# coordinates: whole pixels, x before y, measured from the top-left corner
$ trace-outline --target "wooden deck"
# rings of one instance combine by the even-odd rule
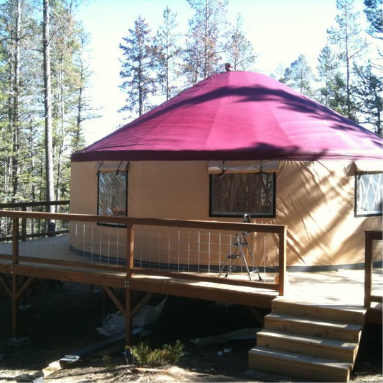
[[[382,269],[373,269],[372,264],[372,241],[383,239],[380,231],[366,232],[365,270],[340,270],[328,272],[286,272],[286,227],[277,225],[240,224],[234,223],[105,217],[85,215],[0,211],[0,217],[7,217],[12,220],[12,235],[0,241],[0,283],[11,298],[12,306],[12,335],[18,336],[18,301],[35,277],[101,286],[126,319],[126,343],[131,343],[132,318],[146,303],[154,293],[207,300],[225,302],[248,306],[255,316],[260,316],[254,308],[273,309],[265,318],[265,328],[260,337],[260,345],[249,352],[249,362],[251,367],[273,371],[277,369],[286,373],[301,371],[303,375],[318,377],[318,370],[323,378],[333,380],[336,372],[338,381],[348,381],[358,347],[363,324],[367,322],[382,323],[382,306],[383,278]],[[135,263],[135,226],[155,226],[241,232],[245,231],[277,234],[278,268],[279,281],[275,281],[274,274],[261,272],[262,281],[254,280],[249,281],[247,273],[231,273],[228,278],[220,277],[217,271],[199,272],[164,269],[157,268],[139,267]],[[96,254],[84,252],[81,256],[72,252],[67,235],[24,240],[33,237],[26,232],[27,219],[58,220],[80,222],[110,222],[126,226],[127,233],[126,262],[116,262],[116,258],[110,258],[110,264]],[[339,336],[348,336],[349,328],[354,328],[352,356],[347,349],[347,363],[338,355],[344,352],[344,339]],[[140,301],[132,308],[132,291],[144,292]],[[116,287],[125,291],[124,302],[115,292]],[[327,359],[328,355],[335,355],[337,360]],[[345,327],[347,334],[339,333]],[[56,234],[51,231],[48,235]]]
[[[12,243],[0,243],[0,283],[11,297],[13,308],[13,335],[17,336],[17,301],[34,278],[41,278],[97,285],[102,287],[126,318],[127,343],[130,341],[131,327],[131,319],[146,302],[153,293],[233,303],[247,306],[271,309],[273,300],[279,296],[286,296],[294,301],[331,306],[338,306],[350,310],[364,310],[364,271],[346,271],[311,273],[295,272],[286,274],[286,226],[195,221],[189,221],[108,217],[112,223],[126,224],[128,249],[126,265],[107,264],[98,260],[77,255],[70,251],[68,235],[20,241],[20,220],[35,219],[48,219],[68,221],[105,222],[105,217],[84,215],[17,212],[0,211],[1,216],[11,217],[13,224]],[[217,272],[203,273],[178,272],[147,268],[138,268],[134,263],[134,225],[195,228],[194,229],[230,230],[235,232],[248,231],[277,234],[279,255],[279,283],[275,283],[273,274],[262,273],[262,281],[249,281],[247,274],[233,273],[227,278],[219,278]],[[382,296],[382,273],[375,270],[371,282],[373,296]],[[131,291],[140,291],[146,293],[136,307],[131,307]],[[120,288],[125,290],[125,301],[121,302],[113,289]],[[10,279],[4,278],[6,274],[12,275]]]
[[[243,305],[270,308],[271,302],[279,293],[275,290],[269,290],[260,288],[247,281],[245,275],[239,275],[229,278],[225,284],[223,278],[217,279],[215,284],[214,279],[205,274],[191,278],[187,273],[175,275],[171,273],[161,273],[156,269],[137,270],[128,277],[126,271],[126,267],[105,264],[101,262],[95,262],[90,259],[76,255],[70,250],[68,235],[59,237],[45,238],[23,242],[20,242],[19,252],[21,261],[16,265],[11,262],[12,243],[0,244],[0,255],[8,255],[9,259],[0,259],[0,273],[6,273],[29,277],[51,279],[113,287],[118,288],[125,288],[129,286],[131,290],[179,296],[234,303]],[[272,283],[272,279],[270,275],[267,279]],[[49,264],[44,262],[49,260]]]
[[[187,273],[179,273],[176,278],[173,274],[160,273],[157,269],[146,269],[144,274],[139,268],[128,277],[125,266],[110,265],[100,262],[95,262],[90,259],[74,254],[70,249],[68,235],[49,238],[44,238],[20,242],[19,251],[21,261],[14,266],[11,259],[12,249],[12,243],[0,244],[0,255],[6,255],[9,259],[0,259],[0,273],[13,273],[17,275],[107,286],[119,288],[125,288],[128,283],[132,290],[173,295],[210,300],[228,302],[258,307],[271,308],[271,301],[278,296],[278,292],[254,286],[248,282],[246,275],[234,274],[223,284],[223,278],[216,282],[206,274],[200,274],[191,279]],[[363,307],[364,293],[364,270],[340,270],[333,271],[310,273],[304,272],[294,272],[288,273],[286,295],[290,300],[336,306]],[[373,269],[372,286],[374,295],[381,295],[383,290],[383,280],[382,269]],[[273,274],[261,274],[265,282],[273,283]],[[233,280],[242,284],[232,284]],[[47,259],[49,263],[43,263]]]

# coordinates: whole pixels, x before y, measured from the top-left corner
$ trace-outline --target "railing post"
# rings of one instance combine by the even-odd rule
[[[22,231],[21,237],[22,241],[26,241],[27,231],[27,220],[24,216],[22,219],[22,224],[21,233]],[[22,211],[26,212],[28,207],[24,206],[22,207]]]
[[[134,266],[134,224],[130,222],[128,222],[127,227],[127,273],[128,277],[130,277]]]
[[[370,307],[371,301],[372,278],[372,233],[367,231],[365,233],[365,272],[364,295],[364,306],[366,307]]]
[[[131,312],[131,296],[130,281],[134,264],[134,224],[131,222],[127,222],[127,248],[126,271],[126,297],[125,301],[126,321],[125,329],[126,333],[126,344],[129,345],[131,341],[131,327],[132,323]]]
[[[279,234],[279,244],[278,242],[279,248],[279,295],[282,296],[285,294],[286,284],[286,234],[287,230],[285,225],[280,231]]]
[[[13,218],[12,237],[12,261],[13,265],[18,263],[19,249],[19,220],[18,216]]]
[[[15,273],[14,266],[18,264],[19,248],[19,218],[14,216],[13,221],[13,226],[12,231],[13,229],[12,248],[12,266],[13,264],[12,273],[12,334],[13,338],[16,338],[18,334],[18,318],[17,295],[17,291],[18,287],[17,282],[17,276]]]

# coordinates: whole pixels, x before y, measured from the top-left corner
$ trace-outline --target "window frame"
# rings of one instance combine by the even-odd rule
[[[100,211],[99,213],[100,191],[100,173],[124,173],[125,175],[125,217],[129,216],[128,215],[128,172],[127,170],[121,171],[120,170],[114,171],[103,171],[101,170],[97,172],[97,215],[101,217]],[[121,228],[125,228],[128,226],[125,224],[118,224],[102,222],[97,222],[97,225],[100,226],[112,227]]]
[[[371,171],[356,171],[355,174],[355,178],[354,199],[354,217],[367,217],[382,216],[383,212],[383,208],[381,212],[364,213],[358,213],[358,176],[376,174],[381,174],[382,178],[383,176],[383,172]]]
[[[209,217],[238,218],[242,217],[246,213],[231,214],[213,213],[212,206],[213,176],[217,176],[219,174],[210,174],[209,177]],[[272,190],[273,196],[272,195],[273,201],[273,205],[272,214],[270,215],[261,214],[257,215],[251,212],[248,212],[252,218],[276,218],[276,172],[265,173],[272,175],[273,186]],[[228,173],[231,174],[243,174],[241,171],[236,173]],[[259,172],[255,174],[263,174]]]

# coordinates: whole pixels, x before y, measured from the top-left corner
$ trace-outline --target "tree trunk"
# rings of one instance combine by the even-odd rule
[[[64,77],[63,62],[63,58],[61,58],[60,63],[60,78],[59,76],[60,84],[60,135],[61,139],[58,139],[58,142],[56,151],[57,155],[56,162],[57,171],[56,176],[56,199],[58,202],[61,198],[61,192],[62,170],[63,150],[64,146],[65,134],[64,124],[65,118],[64,93]],[[59,206],[56,207],[56,212],[59,212]]]
[[[73,145],[77,151],[79,148],[80,134],[81,126],[83,119],[82,115],[83,113],[83,95],[84,87],[83,89],[84,79],[84,66],[82,61],[81,59],[80,68],[80,79],[79,77],[80,82],[80,86],[78,90],[77,109],[76,126],[76,130],[74,133],[74,140]]]
[[[53,154],[52,131],[52,116],[51,85],[50,51],[50,14],[49,16],[50,9],[49,0],[43,0],[43,45],[44,67],[44,92],[45,124],[45,154],[46,170],[45,168],[46,176],[46,197],[47,201],[53,201],[54,195],[53,164]],[[54,213],[54,206],[50,206],[49,211]]]
[[[49,0],[43,0],[43,47],[44,65],[43,69],[44,73],[44,84],[45,132],[45,157],[46,187],[46,201],[53,201],[54,197],[53,161],[52,117],[51,83],[50,51],[50,7]],[[52,236],[55,231],[55,224],[53,220],[47,220],[48,232],[52,233]],[[53,205],[47,206],[47,211],[54,213],[55,209]]]
[[[17,10],[16,9],[15,36],[15,49],[13,71],[13,83],[12,96],[13,100],[12,104],[12,135],[13,139],[12,158],[12,202],[16,202],[19,183],[18,181],[19,169],[19,121],[19,111],[20,89],[19,85],[20,73],[20,48],[21,14],[21,1],[18,0],[16,4]]]

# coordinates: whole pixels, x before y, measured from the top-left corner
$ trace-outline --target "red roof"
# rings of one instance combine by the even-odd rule
[[[73,154],[71,161],[115,160],[223,160],[266,159],[301,160],[336,159],[382,159],[383,153],[381,138],[342,116],[269,77],[258,73],[248,72],[225,72],[211,76],[109,135],[84,149]]]

